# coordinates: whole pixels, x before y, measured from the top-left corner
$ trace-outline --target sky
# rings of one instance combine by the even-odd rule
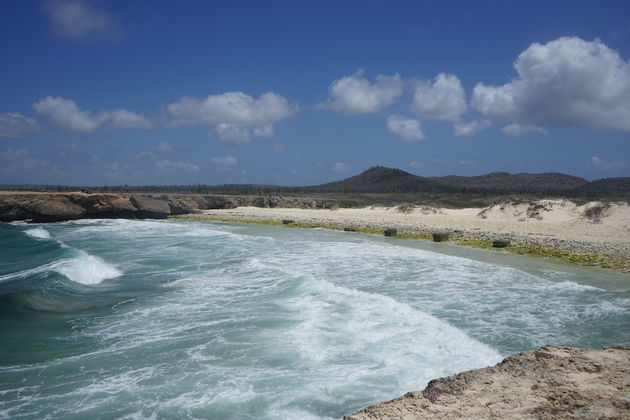
[[[560,172],[591,179],[630,176],[630,1],[616,1],[308,1],[8,0],[0,2],[0,184],[133,185],[253,183],[283,185],[314,185],[349,177],[376,165],[395,167],[421,176],[478,175],[499,171],[514,173]]]

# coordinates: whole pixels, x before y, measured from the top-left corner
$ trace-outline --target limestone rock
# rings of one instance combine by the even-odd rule
[[[509,357],[494,366],[465,372],[431,381],[424,391],[408,393],[402,397],[375,405],[345,416],[343,420],[369,420],[402,419],[408,420],[437,419],[491,418],[502,419],[626,419],[630,418],[630,347],[616,347],[600,349],[590,349],[570,347],[546,346],[536,350],[527,351]]]

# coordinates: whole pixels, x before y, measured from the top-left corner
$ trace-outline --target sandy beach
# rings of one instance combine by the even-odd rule
[[[626,203],[609,203],[593,202],[578,206],[569,200],[507,200],[486,208],[447,209],[424,206],[411,206],[323,209],[242,207],[231,209],[203,210],[197,217],[221,220],[245,220],[278,221],[287,220],[314,225],[331,225],[378,230],[394,228],[400,233],[411,233],[422,234],[438,232],[448,233],[452,238],[488,240],[506,239],[516,244],[544,247],[567,251],[596,254],[618,259],[630,259],[630,206]]]

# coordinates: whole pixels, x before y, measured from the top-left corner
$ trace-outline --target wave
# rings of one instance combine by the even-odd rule
[[[33,238],[42,239],[51,239],[51,235],[50,234],[47,230],[42,227],[36,227],[38,228],[29,229],[23,232],[27,235]]]
[[[74,258],[62,260],[55,263],[51,266],[53,270],[65,276],[72,281],[86,285],[92,285],[100,283],[105,280],[121,276],[123,273],[116,268],[99,257],[87,253],[87,252],[79,250],[79,256]]]
[[[59,260],[30,269],[25,270],[0,276],[0,282],[24,278],[49,271],[54,271],[65,276],[70,280],[74,282],[86,285],[93,285],[98,284],[107,279],[111,279],[121,276],[123,273],[114,266],[108,263],[101,258],[87,253],[81,250],[74,250],[79,256]]]

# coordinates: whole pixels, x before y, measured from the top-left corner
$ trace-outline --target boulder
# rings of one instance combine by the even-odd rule
[[[344,229],[343,230],[347,232],[356,232],[356,228],[352,227],[344,227]]]
[[[85,212],[84,208],[70,201],[64,196],[52,197],[48,199],[42,199],[30,202],[27,203],[24,208],[30,219],[34,222],[52,222],[78,219],[84,216]]]
[[[433,233],[432,236],[434,242],[442,242],[448,240],[449,234],[447,233]]]
[[[150,196],[133,196],[129,198],[131,202],[137,209],[134,215],[138,218],[165,218],[171,214],[170,207],[167,199],[163,198],[158,199]]]
[[[95,194],[89,195],[73,194],[69,197],[74,203],[84,208],[85,212],[84,218],[132,218],[137,209],[131,202],[129,198],[118,194]]]
[[[282,223],[286,225],[294,223],[294,220],[288,219],[284,219],[283,218]]]
[[[497,248],[502,248],[509,247],[510,245],[510,241],[508,240],[494,240],[492,243],[492,247]]]
[[[392,236],[396,236],[397,234],[397,229],[393,228],[389,228],[384,230],[384,235],[387,236],[391,237]]]

